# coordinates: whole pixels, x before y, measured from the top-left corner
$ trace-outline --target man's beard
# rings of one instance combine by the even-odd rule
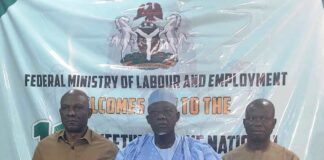
[[[165,132],[159,132],[158,135],[160,136],[168,134]]]

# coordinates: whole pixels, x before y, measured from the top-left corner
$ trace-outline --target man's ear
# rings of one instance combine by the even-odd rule
[[[244,128],[246,128],[246,119],[244,117],[243,122]]]
[[[176,120],[177,122],[180,118],[180,112],[177,112],[176,114],[177,118],[176,116],[177,120]]]
[[[146,119],[148,124],[150,124],[150,118],[148,114],[146,117]]]
[[[277,121],[276,118],[274,118],[273,123],[273,129],[275,126]]]
[[[88,109],[88,120],[90,118],[92,114],[92,111],[89,107]]]

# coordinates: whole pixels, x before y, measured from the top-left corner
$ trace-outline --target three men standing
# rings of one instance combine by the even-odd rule
[[[160,89],[152,92],[148,100],[148,114],[146,117],[148,123],[153,131],[153,133],[146,134],[135,139],[122,150],[117,153],[116,160],[220,160],[219,156],[209,145],[200,142],[187,136],[180,136],[175,133],[175,127],[180,117],[180,113],[177,110],[177,97],[172,93],[164,89]],[[87,124],[88,120],[91,116],[91,112],[89,108],[89,98],[85,93],[79,90],[72,89],[64,94],[61,99],[60,116],[65,130],[49,136],[44,139],[38,144],[32,160],[113,160],[118,150],[117,146],[110,141],[88,128]],[[264,99],[258,99],[253,101],[247,106],[243,122],[247,135],[247,143],[242,145],[223,156],[223,160],[299,160],[299,158],[292,152],[270,141],[270,136],[276,124],[274,105],[268,100]]]

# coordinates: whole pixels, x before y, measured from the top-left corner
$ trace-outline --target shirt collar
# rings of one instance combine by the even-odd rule
[[[92,143],[92,130],[88,128],[87,129],[87,130],[85,134],[81,139],[80,137],[80,140],[84,140],[90,144]],[[63,130],[59,132],[58,133],[58,141],[62,140],[66,142],[67,142],[67,139],[65,137],[65,131]]]

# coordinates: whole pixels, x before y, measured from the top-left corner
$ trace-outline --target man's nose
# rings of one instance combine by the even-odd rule
[[[164,113],[159,113],[157,117],[159,120],[162,119],[166,119],[166,117]]]
[[[262,126],[262,124],[261,120],[256,120],[255,121],[254,120],[252,124],[254,125],[252,126]]]
[[[75,110],[71,108],[68,110],[68,116],[75,116]]]

